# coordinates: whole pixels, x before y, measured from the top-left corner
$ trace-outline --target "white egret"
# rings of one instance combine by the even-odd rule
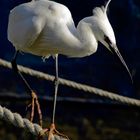
[[[54,125],[55,116],[56,100],[59,81],[58,83],[58,59],[57,55],[60,54],[65,55],[69,57],[83,57],[88,56],[95,53],[97,50],[98,45],[98,41],[102,43],[106,48],[116,53],[125,67],[129,74],[132,80],[131,74],[126,64],[117,47],[114,32],[109,21],[107,16],[107,12],[108,6],[111,0],[108,0],[105,6],[93,8],[93,15],[92,15],[81,20],[78,24],[77,28],[76,28],[69,9],[65,6],[56,2],[48,0],[32,0],[31,2],[25,3],[20,5],[16,7],[11,11],[9,16],[8,33],[8,38],[10,42],[12,42],[13,46],[15,47],[17,52],[19,51],[30,53],[35,55],[47,57],[51,55],[55,57],[56,76],[55,81],[55,89],[54,104],[52,121],[53,127],[50,129],[56,132]],[[15,61],[16,57],[14,57],[14,61],[12,63],[13,67],[17,70]],[[32,91],[30,87],[27,82],[25,82],[29,89]]]

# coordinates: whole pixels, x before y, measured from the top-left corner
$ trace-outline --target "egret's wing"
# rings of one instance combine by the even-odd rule
[[[34,1],[20,5],[14,8],[11,12],[9,17],[8,32],[8,38],[13,44],[16,48],[26,52],[28,52],[32,53],[36,55],[40,55],[45,56],[49,54],[54,54],[59,53],[64,54],[64,53],[67,48],[65,44],[69,44],[71,47],[73,42],[70,42],[70,38],[74,38],[77,42],[76,38],[73,34],[75,33],[75,26],[70,12],[68,8],[65,6],[52,1],[40,0],[38,1]]]
[[[42,16],[39,15],[42,13],[35,13],[35,12],[34,8],[31,7],[35,6],[31,3],[25,3],[27,4],[23,4],[16,7],[11,11],[9,16],[8,31],[8,40],[11,41],[14,46],[18,49],[22,49],[22,48],[30,46],[36,39],[42,30],[44,26],[45,22],[45,19],[42,14]]]

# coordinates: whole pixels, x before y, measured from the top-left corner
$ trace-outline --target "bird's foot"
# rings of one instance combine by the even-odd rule
[[[58,136],[59,136],[59,139],[61,140],[62,137],[62,140],[69,140],[68,136],[65,135],[61,133],[57,130],[56,129],[55,125],[56,124],[52,123],[49,129],[44,129],[39,135],[39,140],[46,134],[47,134],[47,138],[48,136],[47,140],[53,140],[53,137]]]
[[[40,106],[37,95],[36,94],[34,91],[31,91],[31,95],[32,99],[31,103],[27,106],[27,108],[31,107],[30,121],[32,122],[34,118],[34,113],[35,107],[36,105],[38,115],[39,117],[39,123],[42,128],[42,114]]]

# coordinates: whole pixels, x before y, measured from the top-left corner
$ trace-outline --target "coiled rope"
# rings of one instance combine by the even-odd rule
[[[77,83],[78,82],[72,82],[74,81],[67,80],[60,78],[59,79],[59,83],[63,85],[67,86],[80,90],[91,93],[95,94],[102,97],[108,98],[115,101],[119,101],[119,102],[124,104],[138,106],[139,108],[140,104],[140,100],[134,99],[127,97],[123,97],[125,96],[118,95],[114,93],[110,92],[100,89],[86,85]],[[27,68],[22,66],[18,66],[19,70],[24,73],[27,74],[31,75],[32,76],[36,76],[34,77],[45,79],[45,80],[54,81],[54,79],[55,77],[51,75],[45,74],[45,73],[30,69],[31,68]],[[12,68],[11,63],[2,59],[0,59],[0,65],[4,67],[10,68],[10,69]]]
[[[27,130],[33,134],[33,135],[38,136],[42,130],[42,129],[38,124],[34,124],[32,123],[27,119],[20,117],[22,116],[17,113],[13,113],[8,109],[4,107],[3,108],[0,104],[0,119],[2,119],[6,121],[7,122],[11,123],[15,126],[21,128],[23,128]]]
[[[16,113],[13,113],[8,109],[4,107],[3,108],[0,104],[0,119],[4,120],[9,123],[13,124],[15,126],[23,129],[28,131],[35,136],[43,135],[43,140],[47,140],[48,139],[47,137],[49,136],[43,134],[46,134],[43,132],[45,132],[38,124],[34,123],[33,123],[27,119],[26,118],[22,118],[20,114]],[[67,140],[67,139],[60,137],[62,136],[54,135],[52,133],[51,140]]]

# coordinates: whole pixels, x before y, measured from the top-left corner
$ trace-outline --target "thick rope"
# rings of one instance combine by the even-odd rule
[[[16,113],[13,113],[8,109],[4,107],[3,108],[0,104],[0,119],[4,120],[8,123],[10,123],[17,127],[21,128],[28,131],[35,136],[37,136],[38,137],[41,133],[43,136],[42,140],[47,140],[48,138],[47,134],[46,136],[43,129],[37,124],[33,123],[27,119],[26,118],[22,118],[20,114]],[[54,135],[52,133],[52,137],[51,140],[68,140],[64,138],[61,138],[61,136],[55,135]]]
[[[67,86],[80,90],[91,93],[95,94],[99,96],[108,98],[112,100],[121,102],[121,103],[129,105],[140,106],[140,100],[134,99],[127,97],[123,97],[125,96],[118,95],[114,93],[110,92],[104,90],[89,86],[82,84],[77,83],[69,80],[64,80],[66,79],[59,78],[59,83],[63,85]],[[54,80],[55,77],[51,75],[45,74],[45,73],[30,69],[31,68],[27,68],[22,66],[18,66],[19,70],[24,73],[33,76],[47,80],[51,81],[55,81]],[[4,67],[11,68],[12,68],[11,63],[10,63],[7,61],[0,59],[0,65]]]
[[[42,129],[38,124],[34,124],[32,123],[27,119],[20,117],[22,116],[17,113],[13,113],[8,109],[4,107],[3,108],[0,104],[0,119],[6,120],[5,121],[10,123],[17,127],[21,128],[25,128],[23,129],[27,130],[33,134],[33,135],[38,136],[42,130]]]

